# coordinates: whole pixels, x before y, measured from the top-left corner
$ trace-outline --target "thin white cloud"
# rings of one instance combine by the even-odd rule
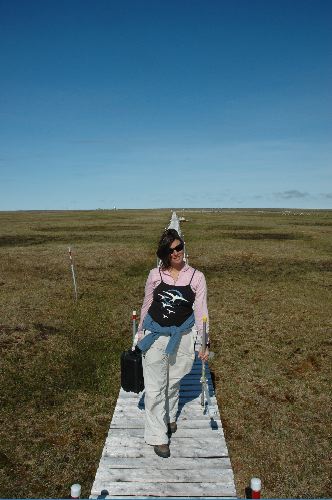
[[[302,192],[297,190],[286,190],[286,191],[274,193],[274,196],[278,199],[284,199],[303,198],[301,199],[310,197],[310,194],[306,192]]]

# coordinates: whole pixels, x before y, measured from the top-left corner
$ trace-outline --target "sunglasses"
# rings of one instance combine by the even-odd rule
[[[174,250],[175,251],[179,252],[183,250],[184,246],[183,242],[181,242],[181,243],[177,245],[177,246],[173,248],[169,248],[169,254],[173,254]]]

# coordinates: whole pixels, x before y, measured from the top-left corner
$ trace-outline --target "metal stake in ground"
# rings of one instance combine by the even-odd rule
[[[77,293],[77,289],[75,273],[73,261],[71,250],[71,247],[69,247],[69,255],[71,268],[73,281],[74,289],[74,293],[75,299],[77,302],[78,297]]]

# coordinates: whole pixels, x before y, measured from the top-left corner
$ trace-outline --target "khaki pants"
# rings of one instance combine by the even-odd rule
[[[160,336],[152,345],[143,357],[143,367],[145,387],[145,433],[144,435],[146,443],[153,445],[168,444],[167,423],[175,421],[178,408],[180,379],[190,372],[195,358],[194,346],[196,334],[195,327],[182,335],[180,343],[176,352],[169,356],[164,353],[169,340],[169,336]],[[151,332],[146,330],[145,335]]]

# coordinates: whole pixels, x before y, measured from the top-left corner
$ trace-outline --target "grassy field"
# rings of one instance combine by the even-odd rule
[[[0,213],[0,336],[1,356],[0,497],[68,497],[71,483],[78,482],[83,486],[82,496],[88,498],[119,391],[119,355],[131,342],[131,310],[140,309],[147,273],[155,264],[155,246],[162,229],[169,223],[170,210],[128,211]],[[332,278],[332,211],[259,211],[251,210],[203,212],[189,210],[184,213],[188,221],[182,225],[191,264],[204,272],[208,282],[212,348],[216,355],[210,365],[214,374],[218,399],[235,476],[238,496],[242,497],[252,475],[262,478],[264,497],[332,497],[330,460],[331,440],[330,414],[332,325],[331,314]],[[68,245],[73,248],[80,300],[74,303],[68,255]]]

